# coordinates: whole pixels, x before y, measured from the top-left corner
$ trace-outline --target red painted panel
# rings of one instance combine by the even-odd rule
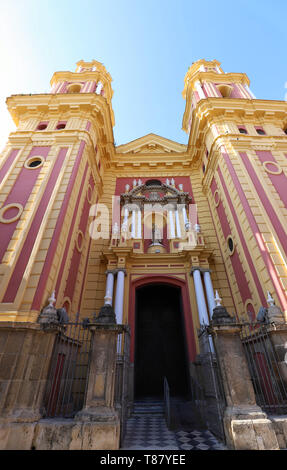
[[[243,234],[237,215],[232,202],[220,168],[218,168],[218,172],[225,195],[229,205],[230,210],[232,214],[234,222],[236,226],[237,230],[244,252],[247,261],[257,288],[257,289],[262,305],[266,304],[265,296],[255,268],[246,243]]]
[[[263,260],[265,264],[276,291],[282,307],[284,311],[287,307],[286,295],[282,287],[270,256],[266,249],[264,241],[257,224],[239,180],[228,154],[226,153],[222,153],[226,163],[235,187],[239,196],[246,215],[250,226],[252,230]],[[274,211],[268,199],[246,154],[244,153],[240,153],[242,160],[262,202],[269,214]],[[282,227],[278,220],[277,221],[276,225]],[[280,231],[280,237],[282,234]]]
[[[41,168],[36,167],[31,170],[23,167],[20,172],[11,189],[11,190],[3,204],[3,206],[13,203],[17,203],[21,204],[24,209],[36,182],[40,172]],[[2,262],[3,256],[4,256],[19,220],[15,220],[17,221],[7,224],[0,223],[1,227],[0,259]],[[50,147],[34,147],[31,151],[27,158],[27,159],[36,155],[40,155],[45,158],[46,158],[49,152]]]
[[[238,253],[235,248],[233,255],[232,253],[231,257],[230,257],[233,269],[237,282],[237,283],[243,303],[249,298],[251,297],[251,293],[249,289],[248,283],[241,263]],[[231,234],[229,223],[224,209],[222,201],[221,200],[216,208],[222,229],[225,239]],[[213,194],[217,187],[215,180],[212,183],[212,188]],[[219,177],[221,174],[220,169],[218,169]]]
[[[67,259],[69,249],[72,235],[75,226],[75,222],[79,205],[82,194],[83,187],[87,172],[88,166],[87,164],[86,166],[79,191],[72,218],[69,231],[66,242],[63,256],[59,272],[55,289],[57,294],[59,290],[62,279],[64,269]],[[90,181],[90,185],[94,183]]]
[[[231,234],[230,226],[229,225],[225,211],[223,205],[221,200],[216,208],[217,212],[220,222],[221,226],[225,239]],[[213,195],[218,188],[215,179],[213,178],[211,185],[211,190]]]
[[[85,146],[85,142],[81,141],[75,163],[72,172],[65,195],[61,208],[57,221],[53,237],[50,244],[47,254],[46,259],[40,278],[35,294],[32,306],[33,309],[38,310],[40,309],[43,295],[47,279],[51,268],[53,259],[57,246],[67,209],[70,199],[72,191],[74,188],[76,178],[83,153]]]
[[[267,174],[273,186],[276,190],[280,198],[283,202],[286,208],[287,208],[287,189],[286,191],[287,183],[287,178],[283,170],[280,174],[276,175],[267,172],[266,175]],[[267,151],[256,151],[256,153],[262,163],[266,162],[267,161],[271,161],[275,163],[277,163],[271,152]]]
[[[60,151],[56,160],[42,198],[40,202],[22,248],[21,254],[16,263],[14,270],[7,287],[3,300],[3,302],[13,302],[16,296],[19,286],[21,282],[38,233],[43,218],[47,209],[48,204],[61,169],[68,149],[63,147]]]
[[[69,271],[68,278],[66,284],[64,295],[64,297],[68,297],[72,300],[73,298],[78,271],[81,257],[82,253],[78,251],[75,244]],[[90,208],[90,204],[86,197],[85,200],[79,224],[79,228],[83,233],[85,235],[88,223],[89,212]]]

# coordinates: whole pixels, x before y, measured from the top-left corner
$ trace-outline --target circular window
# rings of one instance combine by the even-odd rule
[[[83,248],[84,235],[82,231],[80,230],[79,229],[78,234],[76,239],[76,243],[77,249],[80,253],[81,252]]]
[[[247,133],[246,129],[242,128],[239,128],[239,132],[242,134],[247,134]]]
[[[262,129],[256,129],[257,134],[262,135],[266,135],[264,130]]]
[[[65,129],[66,125],[65,123],[61,123],[57,125],[56,128],[58,130]]]
[[[16,203],[12,203],[5,206],[0,209],[0,222],[5,223],[11,223],[19,219],[23,211],[23,206],[20,204]]]
[[[92,203],[92,195],[93,191],[91,186],[92,185],[88,184],[87,193],[87,199],[90,204]]]
[[[230,254],[233,254],[234,252],[234,244],[233,240],[231,236],[228,236],[227,238],[227,242],[228,248],[230,252]]]
[[[45,130],[47,128],[47,124],[39,124],[37,128],[37,130]]]
[[[24,163],[24,167],[28,169],[34,169],[43,165],[44,161],[44,158],[41,156],[35,156],[30,158]]]

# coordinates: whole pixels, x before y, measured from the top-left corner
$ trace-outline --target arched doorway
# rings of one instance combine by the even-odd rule
[[[172,396],[186,396],[189,390],[188,365],[184,329],[184,325],[182,308],[181,289],[173,285],[160,283],[141,286],[136,289],[135,316],[135,397],[154,396],[163,396],[163,377],[167,378]]]

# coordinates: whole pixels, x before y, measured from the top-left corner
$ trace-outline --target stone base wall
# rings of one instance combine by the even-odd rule
[[[115,450],[119,449],[120,433],[120,422],[113,423],[81,422],[74,420],[68,420],[44,419],[36,423],[6,423],[0,425],[0,450],[103,450]]]
[[[269,416],[269,418],[272,423],[274,431],[275,431],[278,442],[280,449],[286,449],[287,447],[287,415],[282,415],[280,416]]]

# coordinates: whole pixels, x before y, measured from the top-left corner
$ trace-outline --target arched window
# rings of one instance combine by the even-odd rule
[[[263,129],[259,128],[256,129],[257,134],[262,135],[266,135],[265,131]]]
[[[156,185],[157,186],[161,186],[162,184],[159,180],[153,179],[154,180],[149,180],[144,184],[147,186],[152,186]]]
[[[69,85],[68,84],[67,91],[69,93],[79,93],[82,87],[82,85],[78,83],[73,83]]]
[[[232,86],[225,84],[220,84],[222,85],[217,85],[217,88],[221,94],[223,98],[228,98],[230,95],[232,91]]]

